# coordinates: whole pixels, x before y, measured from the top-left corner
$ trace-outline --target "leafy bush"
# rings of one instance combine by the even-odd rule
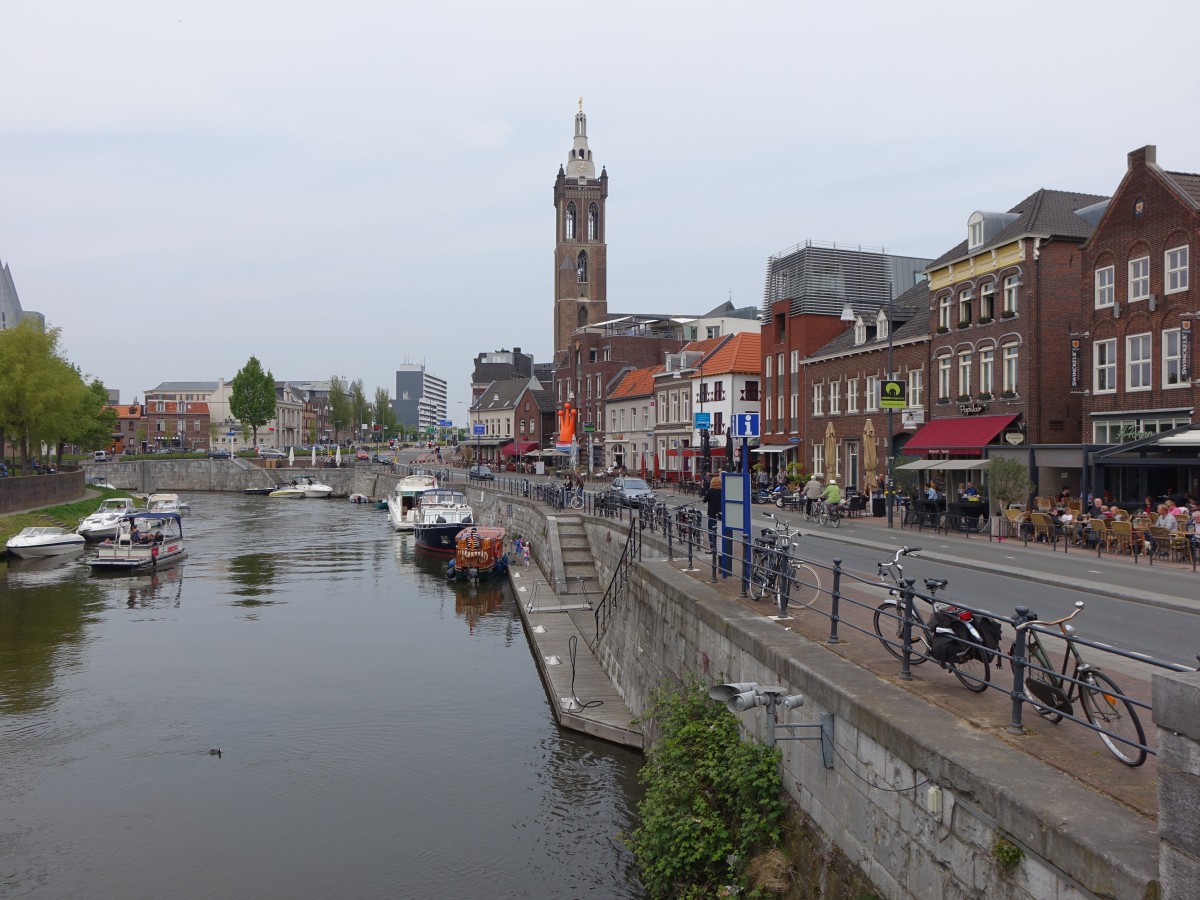
[[[756,851],[778,843],[784,810],[777,749],[740,739],[737,719],[722,705],[708,699],[702,686],[695,683],[681,689],[660,691],[647,717],[656,719],[662,735],[647,751],[647,762],[638,776],[647,789],[639,808],[641,824],[629,838],[645,888],[654,898],[693,898],[717,896],[733,885],[745,888],[745,866]]]

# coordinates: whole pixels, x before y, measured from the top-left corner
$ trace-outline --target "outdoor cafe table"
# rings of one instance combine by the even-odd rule
[[[988,504],[982,497],[977,499],[962,499],[949,504],[948,514],[952,517],[952,525],[958,530],[976,532],[980,531],[982,520],[986,516]]]

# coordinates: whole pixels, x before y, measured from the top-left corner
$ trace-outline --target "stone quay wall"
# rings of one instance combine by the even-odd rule
[[[85,494],[83,470],[75,469],[46,475],[12,476],[0,479],[0,516],[21,510],[72,502],[83,498]]]

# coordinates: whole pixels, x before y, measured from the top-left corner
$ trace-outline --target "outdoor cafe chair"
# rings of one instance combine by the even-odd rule
[[[1034,540],[1040,540],[1044,538],[1047,543],[1055,544],[1057,541],[1057,536],[1053,519],[1048,513],[1040,512],[1034,512],[1029,515],[1033,526]]]
[[[1111,521],[1110,526],[1110,546],[1118,552],[1134,553],[1133,538],[1133,527],[1131,521]]]

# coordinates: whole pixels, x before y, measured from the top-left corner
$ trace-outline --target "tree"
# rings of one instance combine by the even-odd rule
[[[373,410],[374,422],[380,426],[382,436],[386,437],[394,431],[396,426],[396,416],[386,388],[376,388]]]
[[[22,470],[30,471],[31,449],[42,442],[56,444],[69,427],[86,390],[78,373],[60,354],[58,344],[61,329],[53,328],[43,330],[34,320],[26,319],[15,328],[0,332],[0,431],[13,437],[20,450]]]
[[[232,383],[229,405],[232,414],[251,430],[253,439],[252,446],[257,447],[257,429],[275,416],[276,404],[276,392],[274,378],[270,371],[264,372],[260,363],[255,356],[251,356],[247,363],[236,375]]]
[[[117,412],[108,406],[108,391],[100,379],[93,379],[90,384],[85,385],[80,375],[80,390],[77,404],[58,443],[58,459],[60,463],[63,444],[70,443],[85,449],[107,447],[112,443],[117,424]]]
[[[991,498],[999,504],[1000,511],[1007,509],[1010,503],[1027,501],[1034,489],[1026,464],[1018,460],[1005,458],[991,458],[986,469],[988,489]]]
[[[340,431],[344,429],[350,424],[352,412],[348,393],[346,380],[340,376],[335,375],[330,378],[329,403],[329,424],[333,427],[335,444],[340,442]]]
[[[351,384],[350,395],[355,439],[360,439],[364,436],[360,425],[369,424],[368,420],[370,415],[369,404],[366,398],[362,379],[357,379]]]

